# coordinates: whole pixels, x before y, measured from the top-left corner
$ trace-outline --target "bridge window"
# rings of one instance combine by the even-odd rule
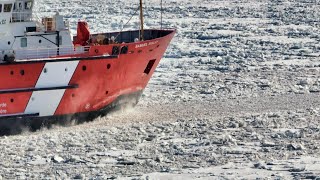
[[[0,14],[2,11],[2,4],[0,4]]]
[[[11,12],[12,8],[12,4],[4,4],[4,12]]]
[[[32,1],[27,1],[29,2],[25,2],[25,8],[26,10],[30,10],[32,7]]]
[[[27,38],[21,38],[21,47],[27,47]]]
[[[23,6],[22,2],[18,2],[14,3],[14,10],[22,10],[23,9],[22,5]]]

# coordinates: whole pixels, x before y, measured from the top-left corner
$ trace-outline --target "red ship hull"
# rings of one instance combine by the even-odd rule
[[[17,119],[24,121],[33,118],[37,119],[42,118],[68,116],[76,114],[95,112],[103,112],[120,103],[121,97],[133,97],[136,103],[140,95],[147,85],[175,33],[175,30],[150,30],[150,35],[149,40],[127,43],[91,46],[88,52],[80,55],[64,56],[57,56],[51,59],[21,61],[8,64],[0,64],[0,117],[5,121],[11,119]]]

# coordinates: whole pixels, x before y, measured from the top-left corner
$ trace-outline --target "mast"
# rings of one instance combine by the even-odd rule
[[[163,7],[162,0],[161,1],[161,31],[162,29],[162,24],[163,16],[162,18],[163,11]]]
[[[143,7],[142,0],[140,0],[140,15],[141,29],[140,40],[143,41],[144,39],[144,26],[143,23],[144,25],[143,18]]]

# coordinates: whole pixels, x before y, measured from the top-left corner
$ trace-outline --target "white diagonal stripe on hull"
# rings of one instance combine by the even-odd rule
[[[36,85],[36,88],[52,87],[61,86],[66,86],[68,85],[73,74],[79,62],[80,61],[66,61],[62,62],[54,62],[46,63],[46,64],[40,76]]]
[[[66,90],[52,90],[48,91],[41,91],[33,92],[33,93],[29,102],[26,110],[25,113],[39,113],[40,116],[50,116],[54,114],[62,98],[65,91]]]
[[[48,88],[62,86],[67,86],[69,83],[80,61],[65,61],[63,62],[50,62],[46,64],[36,84],[36,88]],[[65,88],[61,90],[53,90],[41,91],[33,92],[25,111],[25,113],[38,113],[42,116],[49,116],[54,115],[55,112],[64,94]]]

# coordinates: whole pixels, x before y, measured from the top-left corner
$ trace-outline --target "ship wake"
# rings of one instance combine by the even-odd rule
[[[141,97],[142,91],[140,92],[134,93],[126,95],[119,96],[115,101],[101,110],[97,111],[67,115],[60,116],[42,117],[33,117],[17,118],[0,120],[0,136],[16,135],[27,132],[35,132],[44,129],[51,129],[55,127],[63,127],[77,125],[93,121],[97,119],[102,118],[108,114],[115,114],[119,112],[127,112],[132,110],[136,105]]]

